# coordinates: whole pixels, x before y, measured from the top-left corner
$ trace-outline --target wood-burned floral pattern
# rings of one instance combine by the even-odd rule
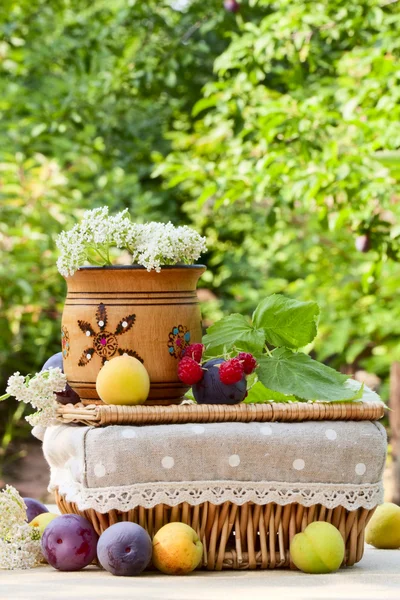
[[[97,333],[88,321],[78,320],[78,325],[81,330],[87,337],[92,339],[92,346],[85,349],[82,354],[79,360],[78,365],[83,367],[87,365],[96,353],[101,359],[103,364],[117,353],[120,355],[127,354],[136,358],[143,363],[143,359],[132,349],[119,348],[118,337],[129,331],[134,325],[136,318],[134,314],[124,317],[118,324],[114,332],[107,331],[106,329],[108,320],[106,307],[102,302],[98,307],[95,317],[97,325],[100,331]]]
[[[70,338],[69,333],[66,327],[62,326],[61,330],[61,334],[62,354],[64,360],[68,357],[70,349]]]
[[[186,326],[179,325],[175,326],[169,334],[168,348],[171,356],[179,359],[183,357],[182,356],[184,350],[190,343],[190,332]]]

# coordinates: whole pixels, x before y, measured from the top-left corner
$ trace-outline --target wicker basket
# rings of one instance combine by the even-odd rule
[[[319,504],[307,508],[297,503],[292,503],[285,506],[271,503],[262,506],[249,502],[239,506],[231,502],[215,505],[208,502],[193,506],[185,502],[173,507],[161,503],[149,509],[140,506],[125,513],[115,509],[103,514],[92,509],[80,511],[75,503],[68,502],[56,492],[57,505],[62,513],[74,513],[87,517],[99,534],[112,524],[121,521],[136,521],[153,536],[165,524],[175,521],[187,523],[197,531],[202,542],[204,550],[202,565],[207,570],[295,568],[290,559],[290,543],[296,533],[303,531],[308,524],[314,521],[323,521],[331,523],[339,529],[345,542],[346,553],[343,565],[350,566],[361,560],[364,549],[364,534],[365,528],[374,511],[361,508],[351,511],[339,506],[331,510]],[[343,403],[241,404],[233,406],[221,405],[126,406],[72,405],[58,407],[58,421],[67,424],[74,423],[92,426],[123,425],[147,425],[181,423],[276,421],[296,422],[311,420],[378,420],[384,415],[383,403]]]
[[[65,424],[81,424],[93,426],[122,425],[144,425],[190,423],[231,422],[235,421],[242,422],[269,422],[278,421],[295,422],[313,420],[352,420],[356,421],[369,420],[378,420],[384,416],[384,406],[381,402],[371,403],[362,402],[352,403],[305,403],[297,402],[288,404],[280,403],[224,405],[202,405],[192,404],[161,406],[116,406],[98,405],[84,406],[80,404],[74,405],[59,406],[57,410],[58,420]]]
[[[204,549],[202,567],[209,570],[236,569],[256,569],[295,568],[290,559],[290,543],[296,533],[303,531],[307,525],[314,521],[323,521],[331,523],[338,528],[345,542],[346,551],[343,565],[351,566],[362,559],[364,548],[364,534],[365,528],[374,511],[361,508],[354,511],[349,511],[342,507],[328,509],[321,505],[315,505],[308,508],[296,503],[283,506],[272,503],[262,506],[247,502],[240,507],[228,501],[218,506],[206,502],[194,507],[185,502],[173,507],[160,504],[150,509],[139,507],[127,512],[113,510],[105,514],[99,513],[92,509],[80,511],[74,503],[69,503],[56,492],[57,505],[62,513],[73,513],[84,516],[92,523],[99,535],[109,526],[120,521],[130,521],[138,523],[147,530],[152,537],[164,525],[170,522],[179,521],[186,523],[196,530],[203,544]]]

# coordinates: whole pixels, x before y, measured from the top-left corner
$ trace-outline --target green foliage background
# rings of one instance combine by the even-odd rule
[[[214,299],[203,306],[207,324],[230,311],[250,313],[262,297],[275,291],[320,303],[322,310],[320,335],[311,352],[334,367],[349,365],[370,369],[386,381],[391,361],[400,359],[399,246],[400,48],[400,3],[381,0],[325,0],[244,0],[236,16],[224,10],[222,0],[165,1],[94,0],[3,0],[0,10],[0,384],[2,389],[11,371],[34,372],[59,346],[59,320],[66,285],[55,269],[54,235],[77,220],[83,209],[107,204],[114,210],[128,207],[135,219],[183,222],[196,226],[209,240],[208,269],[202,284],[212,290]],[[4,451],[21,416],[12,404],[0,407]],[[365,252],[355,249],[356,239]]]

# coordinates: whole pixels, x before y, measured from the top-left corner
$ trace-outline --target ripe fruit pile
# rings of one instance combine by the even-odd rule
[[[187,347],[184,355],[178,365],[178,377],[182,382],[192,386],[193,394],[197,402],[201,404],[236,404],[241,402],[247,395],[246,375],[252,374],[257,366],[256,358],[250,353],[241,352],[235,357],[228,360],[221,359],[213,359],[201,364],[204,348],[203,344],[194,344]]]
[[[84,568],[93,562],[97,556],[99,562],[104,569],[117,576],[137,576],[152,562],[157,569],[166,574],[181,575],[189,573],[199,566],[203,553],[203,546],[196,532],[186,524],[178,522],[170,523],[160,528],[152,541],[146,530],[138,524],[130,522],[120,522],[110,526],[99,538],[90,522],[83,517],[75,514],[58,515],[49,513],[44,505],[31,498],[24,498],[26,508],[27,520],[33,517],[29,525],[36,527],[41,537],[41,548],[44,559],[58,571],[76,571]]]

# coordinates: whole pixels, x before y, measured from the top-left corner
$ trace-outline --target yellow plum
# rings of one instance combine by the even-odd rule
[[[189,573],[195,569],[199,564],[201,560],[203,551],[203,546],[195,530],[183,523],[177,522],[172,522],[162,527],[155,535],[153,541],[153,554],[152,558],[154,566],[162,572],[166,574],[175,575],[184,575]]]
[[[96,389],[99,396],[104,403],[118,405],[135,405],[144,403],[148,397],[150,386],[150,381],[148,373],[143,364],[137,359],[126,354],[116,357],[105,363],[105,364],[98,374],[96,382]]]
[[[39,528],[40,534],[42,536],[44,531],[48,524],[56,518],[60,516],[61,515],[53,513],[47,512],[39,515],[34,518],[29,524],[30,526]]]

